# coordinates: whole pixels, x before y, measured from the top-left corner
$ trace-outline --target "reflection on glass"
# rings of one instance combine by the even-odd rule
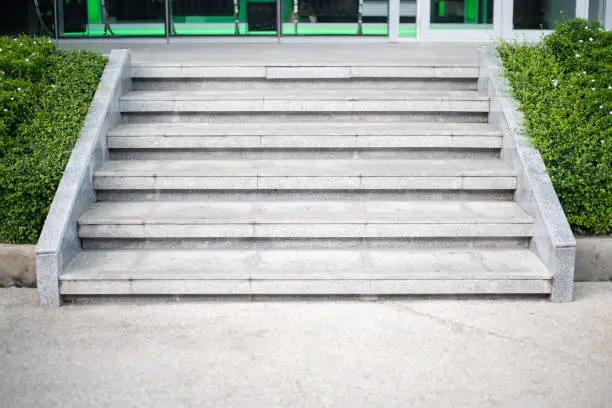
[[[281,0],[283,13],[283,34],[289,35],[388,35],[388,0]]]
[[[576,0],[514,0],[513,25],[514,29],[552,29],[555,23],[568,19],[575,18]]]
[[[400,37],[416,37],[416,24],[417,8],[417,4],[416,0],[400,0],[400,20],[399,33]]]
[[[454,29],[492,29],[494,0],[431,0],[430,19],[433,28]]]
[[[51,35],[53,26],[53,0],[2,0],[0,7],[0,35],[37,34]]]
[[[171,0],[171,7],[172,35],[277,35],[276,0]]]
[[[60,23],[60,36],[89,36],[93,37],[114,36],[165,36],[165,0],[58,0]]]

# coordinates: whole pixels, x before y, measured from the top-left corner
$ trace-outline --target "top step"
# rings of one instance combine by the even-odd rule
[[[246,41],[235,43],[185,43],[162,46],[157,44],[153,46],[135,45],[131,49],[133,62],[138,65],[180,65],[184,66],[195,65],[238,66],[247,64],[252,65],[281,66],[445,66],[478,65],[480,44],[472,42],[434,43],[415,42],[395,43],[369,42],[364,36],[356,42],[329,39],[324,42],[315,42],[307,38],[296,38],[282,42],[255,43]]]
[[[274,80],[291,79],[441,79],[449,78],[462,79],[476,79],[479,74],[479,67],[475,65],[394,65],[387,66],[369,65],[336,65],[310,66],[302,64],[296,65],[256,65],[208,65],[196,62],[178,64],[166,63],[139,63],[132,65],[132,77],[139,79],[146,78],[205,79],[270,79]]]

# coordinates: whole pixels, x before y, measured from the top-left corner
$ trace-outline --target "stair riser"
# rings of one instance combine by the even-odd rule
[[[327,80],[267,80],[263,79],[243,80],[203,79],[181,78],[172,79],[152,78],[133,78],[132,82],[133,90],[138,91],[184,91],[203,90],[207,91],[216,90],[222,91],[227,90],[285,90],[290,91],[298,89],[331,89],[346,90],[350,89],[405,90],[477,90],[477,78],[402,79],[362,80],[358,79],[352,80],[347,79]]]
[[[127,250],[138,249],[293,249],[404,249],[430,249],[434,248],[451,249],[524,249],[529,247],[529,237],[493,238],[452,238],[413,238],[409,239],[387,238],[351,239],[347,238],[331,239],[300,239],[296,238],[274,239],[254,238],[180,239],[134,239],[100,238],[95,239],[81,238],[84,249],[123,249]]]
[[[477,238],[500,238],[529,237],[533,235],[533,226],[529,224],[470,223],[444,224],[439,223],[399,224],[394,223],[384,224],[345,223],[336,225],[330,220],[322,224],[288,223],[261,224],[249,223],[233,223],[229,220],[223,224],[181,224],[171,223],[149,224],[145,222],[141,224],[80,224],[77,232],[81,238],[123,238],[130,239],[187,238],[203,239],[210,238],[218,239],[235,238],[268,238],[272,239],[311,238],[330,239],[343,238],[359,238],[363,239],[374,238],[449,238],[453,237],[466,239]]]
[[[182,149],[186,150],[197,149],[341,149],[363,150],[368,149],[420,149],[425,153],[424,149],[446,150],[451,149],[502,149],[502,136],[455,135],[415,135],[411,136],[397,135],[334,135],[330,134],[316,135],[301,135],[297,133],[293,135],[200,135],[189,136],[173,134],[169,135],[121,136],[109,135],[106,140],[110,149],[140,149],[144,150],[159,149]]]
[[[290,126],[295,122],[379,122],[400,123],[423,122],[439,122],[486,123],[488,119],[488,112],[433,112],[375,113],[371,112],[355,113],[336,113],[332,112],[324,113],[286,113],[282,112],[272,113],[261,112],[241,113],[215,113],[181,112],[122,112],[122,123],[141,123],[145,124],[156,123],[256,123],[283,122]]]
[[[422,191],[406,190],[348,191],[296,190],[276,191],[252,191],[182,190],[166,191],[144,190],[140,191],[128,190],[98,190],[96,193],[98,201],[239,201],[253,201],[258,200],[273,201],[313,201],[322,200],[335,201],[339,200],[364,201],[377,200],[400,201],[431,200],[440,201],[444,200],[479,201],[487,200],[496,201],[512,201],[514,194],[514,190],[482,190],[478,191],[454,190]]]
[[[348,148],[342,149],[335,148],[329,149],[288,149],[284,148],[274,149],[222,149],[155,149],[151,148],[145,149],[110,149],[110,160],[225,160],[274,160],[297,159],[311,160],[322,159],[464,159],[469,160],[490,159],[499,158],[499,148],[467,149],[447,149],[443,148],[435,149],[352,149]]]
[[[62,281],[60,287],[60,292],[64,295],[221,295],[364,295],[372,294],[391,295],[433,295],[526,294],[547,294],[551,292],[550,280],[370,280],[366,279],[358,280],[246,280],[144,280],[122,281]]]
[[[261,99],[239,100],[156,100],[150,101],[125,99],[120,101],[120,110],[125,113],[136,112],[159,113],[174,112],[197,113],[234,113],[267,112],[271,114],[288,112],[331,113],[343,112],[352,113],[392,113],[465,112],[485,113],[489,111],[489,101],[485,100],[369,100],[365,99],[357,100],[265,100]]]
[[[177,176],[169,177],[152,175],[146,176],[123,177],[119,176],[94,176],[94,188],[98,190],[136,190],[140,189],[157,191],[162,190],[239,190],[243,191],[274,190],[363,190],[367,191],[386,190],[496,190],[508,191],[516,189],[516,178],[511,176],[487,177],[454,176],[442,177],[364,177],[358,176],[336,177],[275,177],[253,176],[217,177],[199,177]]]
[[[476,65],[452,66],[430,65],[399,66],[367,65],[356,66],[342,65],[323,65],[303,64],[292,60],[286,64],[249,66],[230,65],[226,66],[218,65],[187,65],[136,64],[132,66],[131,73],[134,79],[173,79],[177,78],[202,79],[219,79],[235,81],[240,80],[304,80],[317,81],[324,80],[377,80],[436,79],[440,78],[447,79],[473,79],[478,77],[480,68]]]

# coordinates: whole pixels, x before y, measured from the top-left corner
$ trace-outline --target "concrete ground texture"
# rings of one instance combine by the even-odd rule
[[[612,408],[612,283],[577,283],[575,302],[559,305],[542,298],[411,298],[378,300],[186,301],[172,303],[102,304],[68,305],[58,309],[38,309],[35,289],[0,289],[0,408],[51,407],[421,407],[569,407]]]

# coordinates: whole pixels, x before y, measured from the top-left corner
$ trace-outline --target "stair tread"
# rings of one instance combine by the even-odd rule
[[[132,91],[121,97],[121,101],[140,101],[144,102],[165,101],[202,101],[207,100],[222,101],[240,101],[251,100],[255,101],[268,100],[309,100],[341,101],[352,100],[398,100],[402,101],[411,100],[436,101],[488,101],[489,97],[477,91],[435,90],[424,92],[420,90],[386,90],[382,91],[369,89],[327,90],[294,90],[290,91],[271,89],[267,90],[229,90],[221,92],[217,91]]]
[[[115,160],[107,162],[95,172],[95,177],[154,177],[158,176],[173,177],[329,177],[447,177],[452,176],[456,177],[467,176],[476,177],[499,176],[514,177],[516,172],[500,159],[486,160],[463,160],[459,159],[437,160],[393,159],[378,160],[374,159],[354,159],[350,160],[328,159],[305,160],[301,159],[287,160]]]
[[[285,123],[269,122],[265,123],[174,123],[142,124],[134,123],[120,124],[109,132],[109,137],[147,137],[160,135],[169,137],[194,136],[255,136],[264,135],[331,136],[413,136],[501,136],[502,132],[490,124],[486,123],[471,123],[449,122],[445,123],[425,122],[421,123],[345,122],[320,123],[316,122],[293,122],[289,125]]]
[[[551,273],[535,254],[525,249],[433,250],[313,250],[298,250],[88,250],[80,252],[61,275],[60,280],[135,280],[158,279],[181,280],[200,279],[204,280],[265,279],[294,280],[370,279],[411,280],[486,280],[551,279]]]
[[[528,215],[514,202],[408,201],[300,201],[296,202],[278,201],[238,201],[212,202],[200,201],[178,202],[100,202],[93,204],[90,208],[79,220],[79,225],[94,225],[113,224],[132,225],[173,224],[177,225],[270,224],[427,224],[533,224],[533,219]]]

